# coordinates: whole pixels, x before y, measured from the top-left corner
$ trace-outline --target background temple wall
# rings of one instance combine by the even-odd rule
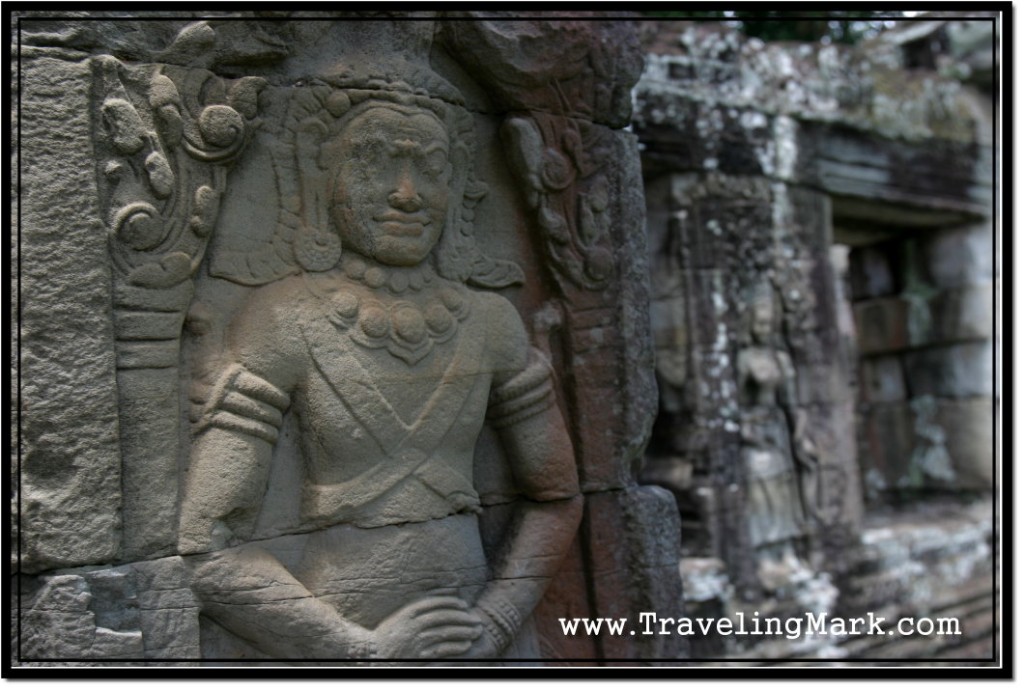
[[[992,496],[996,486],[993,446],[993,166],[991,22],[943,20],[896,21],[896,27],[856,46],[762,42],[714,22],[669,22],[648,26],[650,53],[637,92],[636,128],[642,147],[652,258],[653,326],[662,403],[643,476],[673,490],[682,511],[684,595],[692,612],[728,616],[737,611],[792,615],[822,607],[854,617],[867,611],[963,615],[965,634],[953,640],[921,636],[889,646],[866,638],[754,642],[713,636],[700,642],[696,653],[760,658],[945,656],[987,657],[992,646]],[[772,590],[759,587],[757,558],[745,539],[750,518],[737,426],[735,368],[751,284],[770,280],[784,304],[789,290],[801,296],[790,305],[779,333],[796,366],[799,403],[815,412],[810,434],[842,477],[826,520],[816,522],[802,547],[817,577],[793,576],[790,585]]]

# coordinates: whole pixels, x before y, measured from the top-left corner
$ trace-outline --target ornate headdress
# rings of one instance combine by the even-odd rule
[[[337,265],[342,252],[338,231],[330,226],[328,203],[329,158],[321,155],[324,146],[340,134],[356,115],[376,106],[426,110],[436,116],[449,132],[453,177],[450,183],[458,202],[450,206],[445,230],[434,252],[438,272],[446,278],[493,289],[523,282],[522,270],[514,263],[485,256],[476,244],[474,233],[475,206],[487,194],[487,186],[473,176],[474,124],[457,89],[430,69],[400,59],[385,63],[375,62],[372,69],[353,67],[296,85],[281,127],[279,140],[271,152],[280,197],[276,229],[269,241],[211,266],[211,274],[249,285],[261,285],[300,271],[323,272]]]

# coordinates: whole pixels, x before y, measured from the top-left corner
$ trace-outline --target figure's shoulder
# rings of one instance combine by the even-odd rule
[[[498,326],[502,323],[514,323],[522,326],[522,318],[513,304],[504,296],[496,292],[467,288],[466,289],[475,310],[479,312],[491,325]]]
[[[496,364],[502,367],[516,368],[525,362],[529,347],[529,340],[523,319],[516,307],[506,297],[495,292],[469,289],[474,310],[485,325],[489,348]]]
[[[227,334],[228,345],[242,363],[263,361],[270,359],[286,358],[301,348],[300,324],[309,308],[309,293],[302,276],[291,276],[257,288],[248,295],[237,314],[231,322]]]

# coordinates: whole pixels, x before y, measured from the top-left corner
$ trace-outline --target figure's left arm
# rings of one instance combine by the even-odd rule
[[[565,424],[555,398],[553,372],[547,358],[529,344],[521,321],[511,305],[504,303],[511,315],[492,334],[495,351],[504,367],[494,375],[488,417],[502,443],[521,497],[515,516],[506,533],[505,542],[492,568],[492,575],[487,587],[475,604],[486,631],[477,649],[470,653],[483,657],[500,654],[512,641],[543,595],[563,560],[576,534],[582,514],[582,502],[572,446]]]
[[[807,420],[806,413],[798,404],[796,389],[796,373],[789,354],[783,351],[779,351],[777,356],[783,373],[783,379],[780,391],[780,400],[786,415],[790,430],[791,441],[794,457],[805,469],[809,469],[815,465],[817,454],[817,450],[807,432]]]

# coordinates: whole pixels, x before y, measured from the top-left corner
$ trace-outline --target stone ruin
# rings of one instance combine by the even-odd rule
[[[931,16],[898,26],[856,46],[766,43],[717,24],[677,22],[648,27],[648,60],[637,88],[634,130],[641,140],[652,269],[652,317],[661,403],[642,478],[673,490],[682,515],[684,597],[689,611],[713,616],[788,615],[821,610],[855,617],[872,610],[894,622],[902,615],[957,616],[963,624],[962,636],[901,636],[896,642],[851,636],[751,639],[715,636],[693,641],[697,658],[991,658],[993,654],[993,495],[997,480],[993,446],[994,281],[992,16],[960,21]]]
[[[17,151],[17,457],[12,470],[12,664],[18,667],[153,665],[605,664],[733,658],[991,656],[993,492],[991,106],[972,23],[920,22],[855,50],[765,45],[712,25],[614,21],[597,13],[524,22],[496,12],[416,15],[243,12],[209,15],[21,12],[15,19]],[[806,640],[564,634],[559,619],[630,617],[646,611],[725,617],[760,609],[761,614],[956,613],[971,628],[953,643],[922,637],[884,648],[858,637]]]

